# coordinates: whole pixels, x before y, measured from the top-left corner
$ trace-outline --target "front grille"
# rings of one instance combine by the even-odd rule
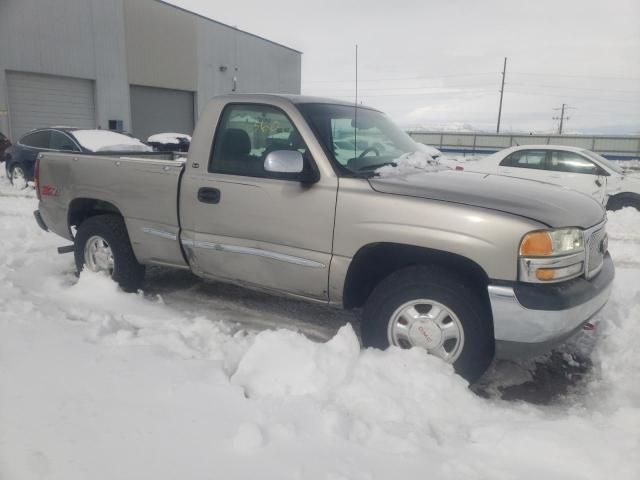
[[[592,233],[586,240],[586,250],[587,254],[586,265],[587,266],[586,273],[587,278],[589,278],[596,274],[600,269],[603,263],[607,243],[606,240],[606,229],[603,227]]]

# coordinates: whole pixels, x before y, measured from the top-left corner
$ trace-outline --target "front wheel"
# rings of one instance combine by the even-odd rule
[[[405,268],[389,276],[376,287],[365,304],[362,321],[362,336],[364,345],[384,349],[392,345],[404,348],[422,348],[428,353],[439,357],[444,361],[452,364],[457,372],[470,382],[476,381],[486,370],[493,360],[495,347],[490,313],[480,294],[455,275],[441,267],[415,266]]]
[[[84,268],[96,272],[104,272],[120,285],[122,289],[128,292],[138,291],[144,279],[145,267],[138,262],[132,249],[124,221],[119,215],[108,214],[91,217],[79,226],[75,240],[75,248],[74,253],[76,266],[79,274]]]

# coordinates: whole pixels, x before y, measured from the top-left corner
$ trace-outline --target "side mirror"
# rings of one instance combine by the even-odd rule
[[[303,172],[304,166],[304,162],[302,154],[300,152],[293,150],[277,150],[269,153],[266,157],[264,163],[264,168],[266,172],[285,174],[299,174]]]

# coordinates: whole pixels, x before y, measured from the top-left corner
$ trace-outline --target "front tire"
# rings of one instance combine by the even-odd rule
[[[79,226],[75,239],[75,245],[74,255],[77,270],[79,274],[84,268],[97,272],[105,272],[127,292],[136,292],[143,283],[146,268],[138,262],[132,249],[125,223],[120,215],[106,214],[90,217]]]
[[[392,274],[375,287],[365,305],[362,321],[362,338],[365,346],[385,349],[392,345],[407,348],[419,347],[453,365],[457,373],[472,383],[482,376],[493,360],[495,348],[492,324],[490,313],[479,292],[467,285],[462,279],[441,267],[431,266],[415,266],[402,269]]]

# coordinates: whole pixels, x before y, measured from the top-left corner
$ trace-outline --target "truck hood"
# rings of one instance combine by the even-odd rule
[[[462,204],[499,211],[528,218],[554,228],[574,226],[584,228],[590,227],[602,221],[605,216],[605,211],[599,203],[587,195],[561,187],[537,181],[514,178],[490,174],[446,170],[435,172],[429,172],[383,177],[374,177],[369,180],[371,187],[376,191],[383,193],[401,195]]]

